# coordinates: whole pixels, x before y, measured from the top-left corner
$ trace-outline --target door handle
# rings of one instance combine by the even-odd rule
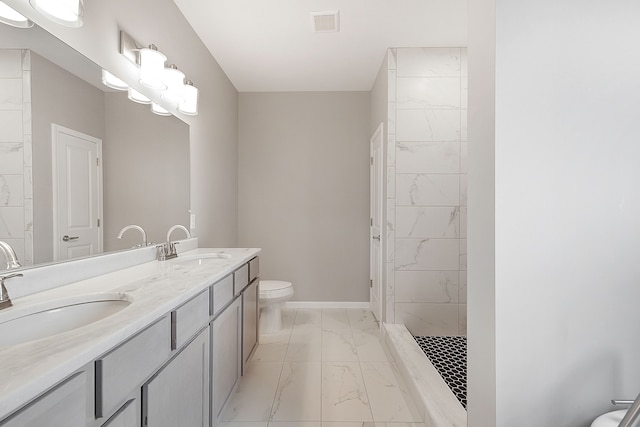
[[[380,241],[380,237],[382,236],[379,235],[377,236],[373,236],[372,239],[379,241]]]
[[[73,240],[79,239],[79,236],[70,236],[66,235],[62,237],[62,241],[65,242],[67,242]]]

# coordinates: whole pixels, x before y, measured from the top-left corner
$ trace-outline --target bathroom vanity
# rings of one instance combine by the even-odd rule
[[[257,344],[258,330],[258,304],[259,249],[197,249],[183,253],[169,261],[151,261],[14,299],[14,307],[0,311],[0,325],[31,307],[59,307],[64,310],[70,305],[64,301],[119,301],[118,307],[101,319],[67,331],[16,344],[0,347],[0,427],[32,426],[63,427],[138,427],[215,426],[224,404],[238,382],[247,360]]]

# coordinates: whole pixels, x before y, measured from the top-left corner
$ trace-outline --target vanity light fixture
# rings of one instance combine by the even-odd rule
[[[173,63],[164,69],[163,81],[168,88],[162,92],[161,97],[167,101],[180,103],[184,101],[185,87],[185,74],[181,71]]]
[[[162,52],[158,51],[157,47],[153,44],[146,48],[139,49],[139,82],[150,88],[158,90],[166,90],[167,86],[163,81],[165,69],[165,64],[167,57]]]
[[[68,27],[78,27],[82,26],[84,9],[83,0],[29,0],[29,2],[34,9],[52,21]]]
[[[14,27],[23,28],[29,28],[33,26],[33,22],[9,6],[4,3],[5,2],[0,1],[0,22]]]
[[[102,83],[106,86],[113,89],[120,90],[128,90],[128,85],[123,81],[104,69],[102,69]]]
[[[167,110],[163,107],[156,103],[152,101],[151,104],[151,111],[155,114],[162,116],[171,116],[172,114]]]
[[[198,95],[199,91],[197,87],[194,86],[192,81],[187,80],[185,84],[184,92],[184,101],[178,105],[178,110],[182,113],[188,115],[198,115]]]
[[[138,91],[130,87],[128,89],[128,98],[132,101],[142,104],[151,104],[151,100],[149,98]]]

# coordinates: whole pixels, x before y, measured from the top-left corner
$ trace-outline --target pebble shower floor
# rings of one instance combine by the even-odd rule
[[[414,338],[418,344],[462,405],[466,410],[467,404],[467,340],[465,336],[415,336]]]

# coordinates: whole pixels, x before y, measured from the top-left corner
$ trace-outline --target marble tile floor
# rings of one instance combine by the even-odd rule
[[[371,313],[363,309],[325,309],[287,309],[283,311],[283,329],[277,334],[261,335],[260,344],[249,362],[247,371],[222,411],[220,427],[426,427],[394,363],[387,353],[381,332]]]

